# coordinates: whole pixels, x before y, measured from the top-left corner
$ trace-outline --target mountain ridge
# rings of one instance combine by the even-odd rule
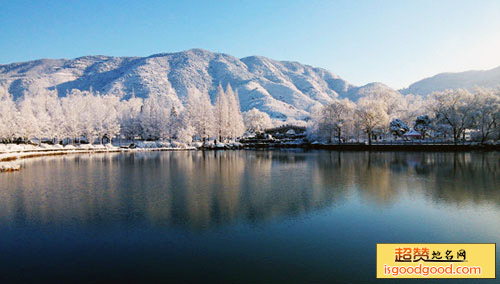
[[[113,94],[127,100],[132,94],[144,98],[152,94],[168,94],[183,102],[191,91],[196,90],[209,93],[213,102],[217,86],[230,84],[238,94],[242,112],[256,108],[269,114],[272,118],[283,120],[289,119],[307,120],[314,108],[328,103],[336,99],[347,98],[355,102],[362,97],[379,92],[388,92],[406,94],[426,95],[432,92],[452,88],[471,88],[476,85],[487,87],[500,86],[500,67],[489,70],[454,73],[443,73],[415,82],[405,89],[395,90],[380,82],[374,82],[361,86],[355,86],[329,70],[293,61],[280,61],[257,55],[237,58],[228,54],[213,52],[198,48],[169,53],[159,53],[144,57],[128,56],[87,55],[71,59],[42,59],[0,65],[0,91],[4,90],[13,95],[15,100],[27,95],[32,95],[49,90],[57,90],[59,96],[64,96],[72,89],[87,90],[92,89],[103,94]]]
[[[159,53],[144,57],[118,57],[102,55],[83,56],[72,59],[45,59],[0,65],[0,86],[13,95],[15,99],[47,90],[57,90],[59,95],[63,96],[72,89],[88,90],[91,88],[104,94],[114,94],[126,99],[133,93],[139,97],[146,97],[152,93],[175,93],[181,101],[185,99],[190,90],[195,89],[208,92],[213,98],[217,84],[230,85],[238,92],[242,110],[246,111],[254,107],[269,114],[276,119],[306,119],[313,107],[327,103],[347,93],[354,86],[335,74],[325,69],[305,65],[292,61],[278,61],[261,56],[250,56],[239,59],[228,54],[211,52],[203,49],[192,49],[184,51],[171,53]]]
[[[446,89],[456,89],[461,88],[470,90],[476,87],[495,88],[500,87],[500,66],[486,70],[471,70],[460,72],[447,72],[439,73],[433,76],[422,79],[409,85],[408,88],[404,88],[399,90],[400,93],[405,94],[427,95],[435,91],[442,91]]]

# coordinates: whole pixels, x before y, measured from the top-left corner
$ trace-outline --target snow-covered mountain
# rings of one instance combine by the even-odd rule
[[[357,87],[351,87],[342,97],[347,98],[355,102],[359,99],[363,97],[373,95],[385,93],[396,94],[399,92],[382,83],[378,82],[372,82],[374,83],[369,83],[363,86]]]
[[[219,83],[225,86],[229,83],[238,92],[242,111],[250,110],[254,107],[269,114],[276,119],[296,118],[301,119],[307,118],[312,107],[330,102],[337,97],[348,97],[356,99],[359,95],[360,88],[355,87],[329,71],[294,62],[272,60],[264,57],[254,56],[239,59],[229,55],[198,49],[193,49],[181,52],[157,54],[147,57],[131,57],[87,56],[74,59],[45,59],[20,63],[0,65],[0,87],[5,89],[16,98],[39,93],[45,89],[57,90],[60,96],[64,96],[71,89],[89,90],[90,88],[103,94],[112,93],[126,99],[133,93],[139,97],[145,97],[153,93],[175,93],[181,100],[185,99],[190,90],[195,88],[201,91],[207,91],[213,97]]]
[[[471,89],[476,86],[480,87],[491,88],[500,87],[500,66],[491,70],[475,71],[469,71],[457,73],[441,73],[431,77],[421,80],[410,85],[408,88],[400,90],[401,93],[406,94],[412,93],[410,94],[426,95],[431,93],[434,91],[441,91],[447,89],[459,89],[457,88]]]

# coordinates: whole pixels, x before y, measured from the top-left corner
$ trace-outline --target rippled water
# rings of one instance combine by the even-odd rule
[[[225,282],[328,282],[375,282],[375,243],[392,242],[500,242],[500,153],[418,153],[388,152],[384,153],[309,151],[214,151],[210,152],[163,152],[83,155],[38,158],[24,161],[22,171],[0,175],[0,283],[44,280],[82,282],[93,281],[172,281],[185,282],[214,280]]]

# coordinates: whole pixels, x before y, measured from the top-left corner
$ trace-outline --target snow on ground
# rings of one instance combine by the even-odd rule
[[[223,142],[217,142],[215,145],[214,141],[205,141],[204,143],[200,142],[194,144],[192,145],[198,147],[196,148],[216,149],[233,149],[242,148],[243,144],[239,142],[235,141],[231,141],[222,143]]]
[[[0,172],[16,171],[20,170],[21,167],[20,164],[19,164],[15,162],[0,162]]]
[[[203,146],[203,142],[194,142],[193,145],[195,147],[198,149],[198,148],[202,148]]]
[[[158,151],[190,150],[194,150],[202,148],[217,149],[228,149],[241,148],[244,146],[240,142],[232,141],[225,143],[220,143],[214,144],[213,140],[204,143],[200,142],[194,142],[192,146],[187,145],[179,142],[145,141],[138,141],[133,143],[128,143],[125,148],[119,147],[125,145],[113,145],[109,143],[104,145],[98,144],[64,145],[52,145],[43,143],[39,145],[23,144],[0,144],[0,172],[11,171],[15,171],[20,169],[20,165],[15,161],[20,159],[43,156],[67,154],[90,153],[123,152]],[[129,148],[131,144],[135,145],[135,148]]]
[[[132,149],[128,148],[121,148],[111,144],[101,145],[103,144],[94,145],[90,144],[74,145],[52,145],[43,143],[39,145],[21,144],[0,144],[0,163],[5,169],[14,167],[10,164],[7,164],[7,162],[24,158],[35,157],[40,156],[76,153],[92,153],[115,152],[127,152],[150,151],[184,150],[195,150],[195,147],[186,145],[181,143],[149,142],[141,142],[135,144],[136,148]]]
[[[152,148],[168,148],[175,147],[176,144],[174,143],[158,141],[139,141],[134,143],[135,144],[137,148],[147,148],[145,149]]]

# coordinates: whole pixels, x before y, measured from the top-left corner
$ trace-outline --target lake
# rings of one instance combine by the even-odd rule
[[[18,172],[0,174],[0,283],[52,281],[91,282],[205,282],[298,283],[375,283],[376,243],[500,242],[500,152],[437,153],[301,151],[297,150],[243,151],[210,151],[119,153],[36,158],[22,161],[23,170]],[[492,283],[496,280],[476,280],[477,283]]]

